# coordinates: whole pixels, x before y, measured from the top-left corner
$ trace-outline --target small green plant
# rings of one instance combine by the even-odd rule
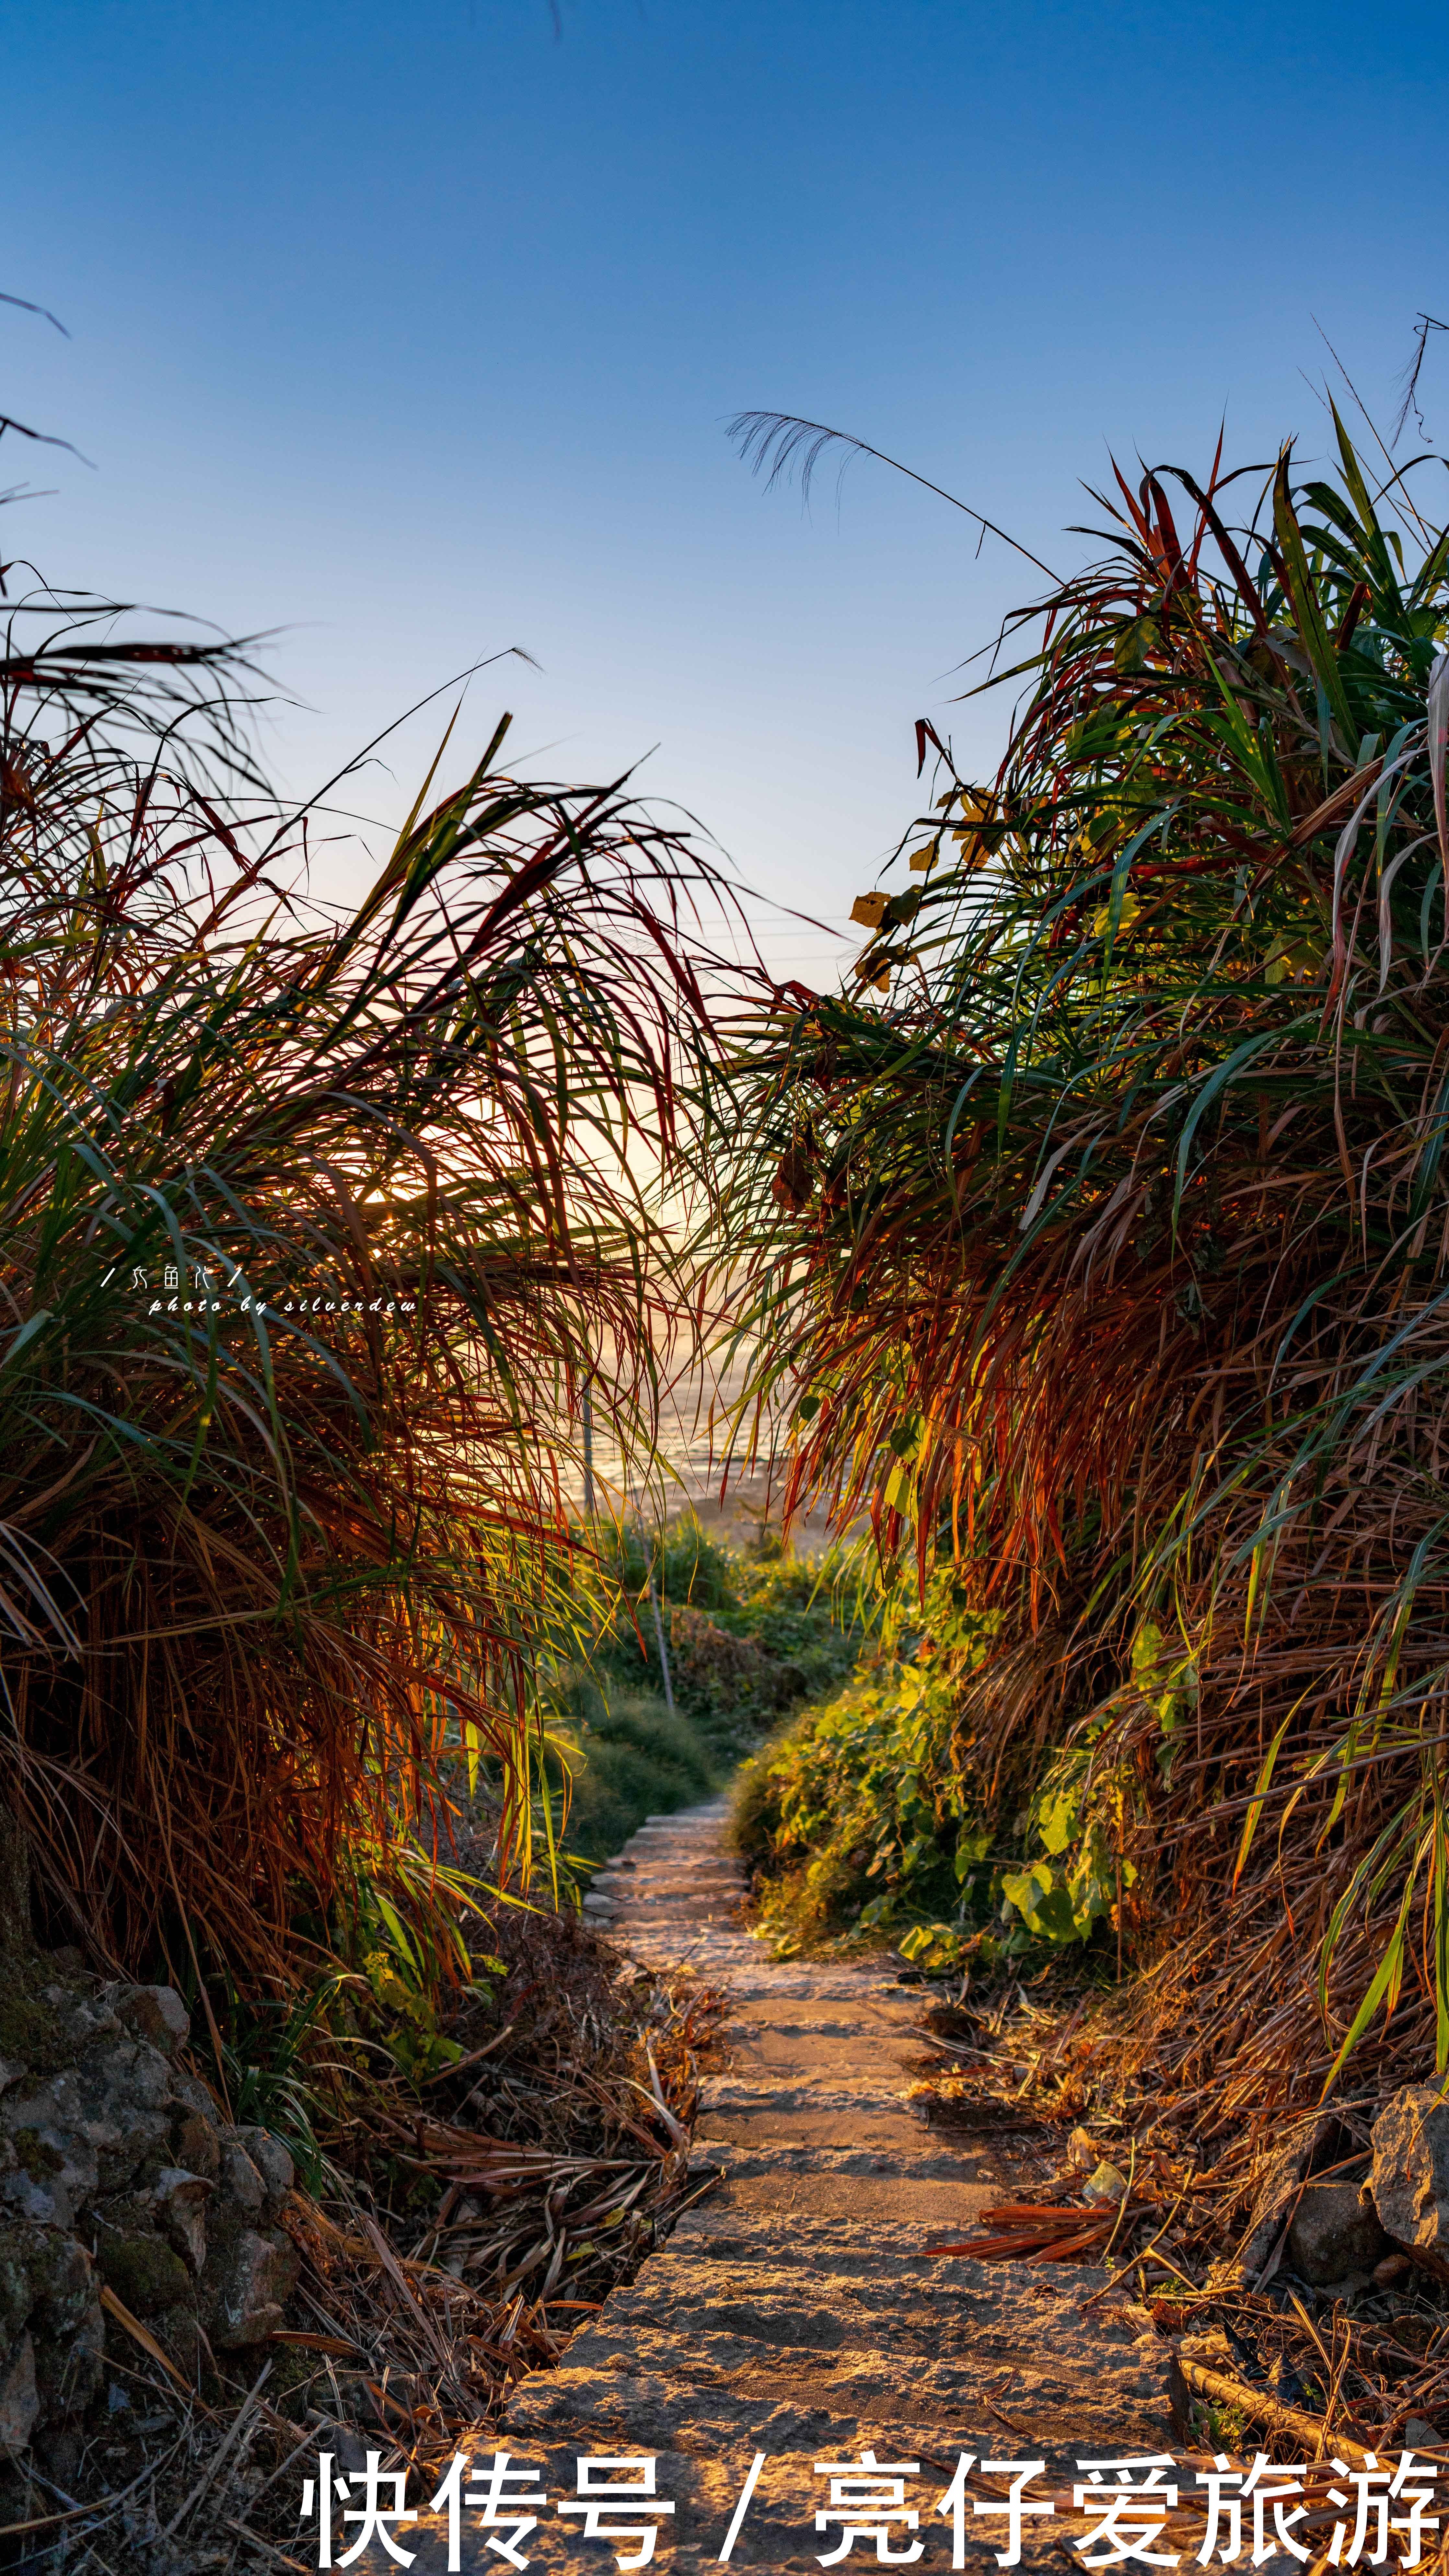
[[[1058,1758],[1029,1805],[1026,1840],[1040,1847],[1022,1870],[1002,1874],[1002,1906],[1013,1909],[1032,1938],[1056,1944],[1088,1942],[1099,1924],[1111,1916],[1138,1876],[1134,1862],[1124,1856],[1131,1807],[1121,1779],[1115,1772],[1096,1773],[1091,1745],[1075,1745]]]
[[[380,2046],[407,2084],[424,2082],[458,2061],[463,2047],[444,2027],[466,1997],[490,2005],[507,1967],[496,1955],[474,1949],[467,1936],[468,1918],[487,1927],[486,1891],[464,1873],[432,1862],[414,1848],[403,1861],[401,1903],[379,1869],[367,1867],[364,1855],[354,1855],[352,1894],[344,1915],[344,1950],[351,1972],[345,1981],[358,2027],[375,2048]]]
[[[954,1949],[999,1901],[993,1838],[974,1805],[960,1720],[962,1687],[985,1658],[993,1623],[970,1607],[953,1573],[943,1569],[919,1599],[911,1585],[888,1586],[874,1604],[876,1642],[843,1692],[805,1712],[745,1767],[736,1797],[735,1828],[738,1845],[762,1878],[764,1922],[786,1948],[826,1939],[913,1941],[917,1957],[928,1934],[937,1949]]]
[[[314,2193],[323,2187],[328,2166],[315,2130],[319,2111],[318,2040],[329,2035],[329,2015],[347,1981],[340,1973],[323,1980],[310,1995],[275,2002],[269,2009],[264,2000],[253,1999],[245,2007],[234,1994],[220,2051],[220,2073],[231,2115],[236,2122],[268,2129],[288,2146],[302,2184]]]

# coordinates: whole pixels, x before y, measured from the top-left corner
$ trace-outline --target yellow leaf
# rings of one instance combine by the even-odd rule
[[[879,928],[884,919],[889,898],[884,892],[876,890],[855,898],[851,908],[850,919],[856,923],[874,930]]]
[[[1124,893],[1119,922],[1119,935],[1127,930],[1139,915],[1142,906],[1129,889]],[[1104,938],[1108,929],[1111,908],[1109,903],[1100,907],[1093,918],[1093,934]]]
[[[1274,941],[1265,961],[1265,980],[1271,987],[1286,980],[1311,981],[1315,979],[1320,969],[1319,947],[1316,941],[1302,938],[1291,940],[1282,934]]]
[[[933,841],[911,853],[909,859],[909,868],[913,873],[927,873],[939,856],[939,842]]]

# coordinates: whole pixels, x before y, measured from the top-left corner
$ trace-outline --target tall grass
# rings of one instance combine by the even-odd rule
[[[747,1325],[763,1353],[754,1389],[792,1406],[796,1488],[830,1487],[843,1513],[865,1503],[886,1556],[956,1557],[1006,1656],[1030,1651],[1083,1829],[1110,1785],[1118,1822],[1117,1934],[1149,1945],[1191,1938],[1205,1984],[1231,1960],[1236,2001],[1191,2020],[1178,2071],[1272,1993],[1279,2021],[1254,2041],[1252,2082],[1325,2085],[1406,1980],[1420,2007],[1405,2027],[1449,2063],[1449,1516],[1442,1479],[1449,1428],[1449,956],[1445,618],[1449,533],[1419,515],[1414,474],[1385,463],[1379,487],[1339,422],[1334,473],[1302,479],[1287,451],[1272,469],[1151,472],[1103,497],[1105,555],[1008,625],[1008,680],[1022,693],[1003,764],[983,785],[942,759],[932,801],[902,843],[910,868],[857,907],[871,932],[848,994],[784,1000],[741,1044],[733,1078],[743,1133],[761,1142],[736,1160],[734,1242],[754,1266]],[[982,1784],[1009,1748],[988,1707],[1034,1727],[1021,1693],[976,1693],[964,1731]],[[1305,1962],[1317,1959],[1320,2041],[1304,2046]]]
[[[499,1869],[525,1855],[533,1660],[567,1622],[575,1563],[555,1465],[581,1385],[605,1348],[611,1373],[592,1393],[625,1441],[646,1438],[670,1312],[670,1248],[639,1175],[674,1169],[708,1013],[697,977],[699,866],[618,787],[538,786],[500,767],[506,717],[462,784],[442,794],[431,775],[369,892],[351,913],[329,914],[306,898],[306,815],[266,817],[256,802],[234,656],[209,646],[94,641],[73,603],[41,602],[0,659],[0,1709],[6,1780],[28,1826],[39,1902],[50,1925],[104,1960],[278,1990],[319,1964],[362,1888],[427,1901],[411,1852],[441,1849],[437,1755],[459,1744],[499,1782]]]

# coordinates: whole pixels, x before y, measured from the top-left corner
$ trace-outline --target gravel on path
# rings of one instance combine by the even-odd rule
[[[729,1994],[729,2070],[705,2080],[692,2160],[724,2169],[721,2183],[682,2215],[667,2242],[570,2343],[561,2368],[520,2383],[502,2436],[550,2499],[519,2551],[531,2568],[606,2571],[634,2556],[640,2540],[584,2536],[584,2516],[559,2516],[557,2502],[576,2498],[580,2457],[629,2462],[652,2455],[661,2514],[651,2565],[665,2574],[716,2566],[755,2456],[765,2457],[727,2563],[736,2568],[807,2572],[840,2546],[844,2524],[814,2525],[833,2500],[821,2463],[903,2463],[904,2505],[920,2523],[890,2525],[886,2541],[897,2560],[919,2538],[921,2567],[994,2569],[1007,2540],[1005,2516],[967,2517],[962,2558],[937,2507],[964,2451],[983,2461],[1048,2463],[1031,2494],[1069,2491],[1079,2459],[1173,2452],[1161,2343],[1109,2302],[1084,2315],[1079,2304],[1104,2274],[927,2256],[924,2246],[962,2233],[980,2209],[1016,2189],[1005,2143],[933,2133],[905,2100],[921,2001],[879,1962],[773,1962],[742,1920],[743,1877],[728,1847],[726,1800],[647,1822],[595,1883],[587,1911],[624,1952],[653,1969],[684,1966]],[[427,2518],[398,2535],[422,2576],[440,2576],[449,2563],[442,2521]],[[1026,2526],[1025,2562],[1077,2565],[1065,2543],[1078,2524],[1044,2517]],[[467,2510],[461,2517],[461,2567],[474,2576],[507,2563]],[[879,2563],[874,2537],[856,2541],[844,2564]]]

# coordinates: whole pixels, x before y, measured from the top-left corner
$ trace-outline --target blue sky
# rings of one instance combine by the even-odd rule
[[[562,0],[559,39],[546,0],[287,1],[0,0],[0,74],[7,102],[3,289],[56,309],[73,337],[0,313],[0,408],[72,438],[96,467],[6,441],[6,476],[54,488],[6,527],[52,578],[187,608],[234,629],[283,628],[269,662],[301,705],[271,721],[269,759],[300,794],[406,705],[479,656],[519,643],[538,660],[476,679],[463,726],[484,739],[499,704],[516,709],[514,751],[551,775],[610,775],[649,752],[642,782],[695,811],[769,897],[840,922],[914,808],[912,720],[925,712],[983,766],[1000,738],[1001,709],[951,709],[958,668],[1036,577],[941,504],[871,464],[819,483],[811,509],[751,482],[722,433],[740,407],[795,409],[855,431],[967,498],[1053,562],[1109,452],[1203,463],[1224,409],[1235,455],[1269,455],[1287,433],[1322,451],[1323,325],[1385,425],[1420,307],[1446,317],[1446,23],[1439,7],[1049,5],[1029,0]],[[408,727],[354,797],[381,818],[405,806],[441,719]],[[777,920],[766,941],[781,970],[832,977],[835,944]],[[1449,338],[1425,374],[1429,429],[1449,440]],[[341,885],[362,863],[341,849],[327,862]]]

